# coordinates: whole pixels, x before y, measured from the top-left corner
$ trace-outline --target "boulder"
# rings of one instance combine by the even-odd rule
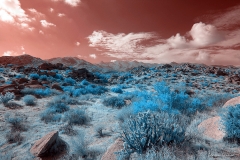
[[[48,76],[52,76],[52,77],[56,76],[56,73],[54,72],[49,72],[51,71],[47,72],[46,76],[47,75]]]
[[[47,152],[55,143],[58,138],[58,131],[53,131],[49,133],[40,139],[36,141],[30,150],[30,151],[34,156],[39,157],[44,156],[45,152],[46,154]]]
[[[25,85],[26,88],[30,88],[39,89],[43,89],[47,88],[41,85],[37,84],[35,85]]]
[[[16,89],[17,85],[13,84],[5,84],[1,86],[0,89],[0,93],[4,92],[5,90],[7,92],[9,90]]]
[[[198,129],[201,131],[203,131],[203,135],[209,138],[211,138],[215,140],[219,140],[218,141],[223,139],[225,135],[224,131],[224,127],[223,127],[220,122],[221,120],[222,119],[218,116],[210,118],[209,118],[206,120],[205,120],[198,125]]]
[[[37,80],[32,80],[30,81],[29,81],[27,85],[37,85],[41,83]]]
[[[63,91],[63,90],[59,84],[55,83],[54,83],[51,88],[54,89],[61,91]]]
[[[28,82],[29,80],[26,78],[21,78],[14,80],[19,84],[23,84]]]
[[[236,105],[239,104],[240,104],[240,96],[233,98],[227,101],[223,106],[223,108]]]
[[[72,70],[71,74],[70,72],[69,75],[69,76],[75,79],[80,80],[86,79],[88,81],[92,81],[96,78],[93,73],[89,72],[86,68],[82,68],[77,70]]]
[[[117,159],[115,154],[113,153],[116,152],[117,152],[123,149],[123,141],[119,138],[114,142],[115,143],[111,145],[104,154],[101,159],[102,160],[115,160]]]

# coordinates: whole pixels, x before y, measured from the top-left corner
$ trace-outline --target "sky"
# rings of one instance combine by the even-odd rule
[[[116,61],[116,60],[139,61],[149,63],[163,63],[178,62],[203,63],[209,65],[240,65],[240,1],[236,0],[221,1],[217,0],[144,0],[0,0],[0,56],[14,56],[27,54],[44,59],[48,59],[56,57],[77,57],[93,63]]]

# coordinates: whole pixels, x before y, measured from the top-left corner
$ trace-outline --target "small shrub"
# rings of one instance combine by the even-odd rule
[[[89,85],[89,83],[85,78],[81,83],[81,85]]]
[[[10,124],[13,131],[26,131],[27,128],[25,126],[23,120],[24,122],[24,119],[21,115],[17,114],[6,114],[5,117],[5,121]]]
[[[39,75],[35,73],[33,73],[29,75],[29,78],[32,79],[36,80],[39,79]]]
[[[111,97],[107,98],[103,100],[103,104],[106,106],[110,106],[114,108],[120,108],[124,106],[125,104],[124,98],[120,97]]]
[[[97,138],[104,137],[103,131],[104,127],[103,125],[98,125],[95,129],[96,135],[95,136],[99,137]]]
[[[40,119],[46,123],[53,122],[59,122],[61,120],[62,116],[61,114],[55,112],[57,111],[53,108],[49,108],[45,110],[40,114]]]
[[[36,98],[34,96],[30,95],[27,95],[23,97],[23,101],[24,101],[26,105],[28,105],[32,106],[36,104]]]
[[[64,120],[68,122],[69,125],[85,125],[89,122],[89,118],[86,114],[84,110],[80,109],[73,109],[69,111],[64,114]]]
[[[45,75],[41,75],[39,78],[40,80],[45,81],[49,78]]]
[[[69,106],[66,106],[68,105],[64,102],[56,102],[52,101],[54,102],[49,102],[47,105],[47,107],[51,108],[53,112],[54,111],[56,113],[61,113],[65,112],[69,110]]]
[[[122,89],[119,87],[115,87],[110,90],[115,93],[121,93],[119,94],[123,93]]]
[[[67,124],[61,127],[60,126],[60,131],[63,135],[64,134],[71,136],[77,135],[77,131],[74,130],[72,125]]]
[[[65,82],[71,85],[73,85],[77,82],[75,80],[70,77],[71,78],[65,78],[64,81]]]
[[[0,94],[0,101],[1,103],[6,104],[11,100],[15,98],[15,97],[14,93],[8,92],[7,91],[5,95]]]
[[[23,140],[23,138],[20,133],[21,132],[10,132],[6,134],[6,138],[9,143],[16,143],[20,144]]]

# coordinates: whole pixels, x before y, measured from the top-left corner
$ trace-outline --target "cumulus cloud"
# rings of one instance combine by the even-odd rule
[[[58,17],[64,17],[66,15],[62,13],[58,13]]]
[[[129,60],[133,59],[144,62],[155,63],[169,63],[173,61],[181,63],[186,62],[211,64],[230,64],[230,58],[226,57],[228,52],[230,56],[235,56],[238,50],[230,48],[234,46],[239,46],[240,36],[240,30],[231,33],[227,35],[223,32],[219,30],[213,25],[200,22],[195,24],[194,24],[190,30],[187,34],[187,36],[178,34],[169,38],[165,39],[161,39],[160,37],[156,37],[156,34],[152,33],[132,33],[126,34],[122,33],[116,34],[108,33],[104,31],[94,31],[91,35],[87,37],[89,40],[89,46],[93,47],[97,50],[102,51],[107,56],[119,59],[125,59]],[[148,43],[144,43],[147,39]],[[240,62],[234,62],[235,64]]]
[[[109,55],[112,53],[122,53],[118,55],[120,56],[124,56],[124,54],[128,55],[129,53],[131,56],[136,55],[141,52],[144,48],[144,46],[142,43],[145,41],[143,40],[147,40],[155,38],[155,35],[152,33],[130,33],[128,34],[120,33],[116,35],[102,31],[94,31],[91,35],[87,37],[89,40],[89,46],[94,47],[101,48],[107,51],[105,52]]]
[[[95,59],[97,58],[96,54],[90,54],[89,57]]]
[[[16,23],[29,22],[30,20],[27,15],[26,15],[24,10],[21,8],[21,4],[20,4],[19,0],[1,0],[0,3],[0,20],[4,22],[11,23],[18,22]]]
[[[22,54],[19,54],[13,51],[5,51],[2,56],[17,56]]]
[[[64,1],[65,3],[73,7],[79,6],[77,5],[82,1],[80,0],[51,0],[54,2]]]
[[[78,46],[80,45],[80,42],[76,42],[75,45]]]
[[[48,22],[45,20],[40,20],[41,25],[46,28],[50,27],[53,26],[51,27],[56,27],[56,25],[52,23]]]

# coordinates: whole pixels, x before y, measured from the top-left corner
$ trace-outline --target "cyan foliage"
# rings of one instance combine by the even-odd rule
[[[143,112],[139,113],[134,117],[130,117],[130,118],[124,126],[123,124],[123,132],[122,137],[124,141],[124,151],[130,154],[134,152],[141,154],[149,148],[151,148],[157,146],[162,146],[166,145],[175,144],[177,145],[181,143],[185,140],[185,131],[187,126],[187,122],[186,125],[181,124],[182,118],[181,120],[182,117],[171,114],[164,112],[158,112],[146,111],[148,112]]]
[[[10,92],[6,92],[6,93],[4,96],[1,92],[0,97],[0,103],[7,104],[9,101],[14,99],[15,97],[14,93]]]
[[[225,138],[228,140],[233,141],[240,141],[240,104],[236,104],[238,105],[228,107],[223,111],[226,113],[221,114],[223,125],[224,123],[226,134]]]
[[[125,105],[125,101],[123,97],[121,96],[117,96],[119,97],[110,97],[106,98],[103,100],[103,104],[106,106],[109,106],[115,108],[121,108]]]
[[[73,78],[69,77],[70,78],[65,78],[64,81],[65,82],[71,85],[74,85],[76,82]]]
[[[45,81],[49,78],[45,75],[42,75],[38,78],[41,80]]]
[[[30,79],[37,79],[35,80],[39,79],[39,75],[35,73],[31,73],[29,76]]]
[[[119,94],[123,93],[122,88],[119,86],[115,87],[114,87],[110,90],[115,93],[121,93]]]
[[[77,109],[79,108],[75,109],[72,109],[67,112],[64,113],[64,120],[68,122],[69,125],[83,125],[88,124],[86,123],[90,120],[89,119],[85,111],[81,109]]]
[[[33,96],[31,95],[27,95],[23,97],[23,101],[24,101],[26,105],[35,105],[36,103],[36,98]]]

